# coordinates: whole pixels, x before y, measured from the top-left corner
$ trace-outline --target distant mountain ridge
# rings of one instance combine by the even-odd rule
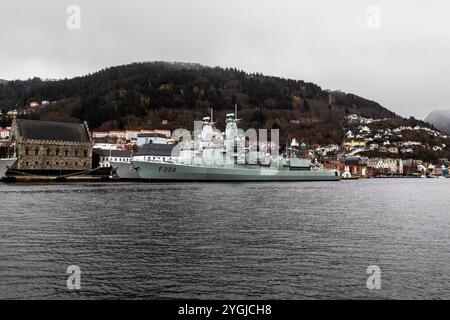
[[[239,107],[240,126],[244,128],[280,128],[281,141],[297,136],[310,144],[340,143],[343,136],[341,121],[345,114],[355,113],[368,118],[399,118],[408,124],[409,119],[404,119],[377,103],[350,93],[324,90],[315,84],[301,80],[295,80],[249,73],[232,68],[209,67],[192,63],[146,62],[108,68],[85,76],[59,80],[43,80],[36,78],[24,81],[11,81],[0,87],[0,110],[25,109],[33,101],[49,100],[55,103],[32,113],[31,118],[37,119],[63,121],[88,121],[91,129],[103,130],[141,128],[163,128],[172,130],[178,128],[192,129],[193,122],[208,114],[212,106],[218,127],[222,129],[225,114],[233,111],[236,103]]]
[[[435,110],[428,114],[424,121],[429,123],[436,127],[438,129],[449,134],[450,134],[450,110]]]

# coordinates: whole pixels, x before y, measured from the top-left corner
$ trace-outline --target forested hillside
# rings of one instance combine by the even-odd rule
[[[181,127],[191,129],[194,121],[206,115],[210,107],[214,108],[216,124],[223,129],[224,114],[232,111],[237,103],[242,128],[281,128],[281,138],[286,139],[295,136],[309,143],[330,143],[341,142],[343,134],[340,124],[343,114],[350,112],[373,118],[396,117],[393,113],[374,102],[348,93],[326,91],[314,84],[300,80],[293,80],[256,74],[249,74],[239,70],[207,67],[196,64],[153,62],[151,63],[138,63],[106,69],[86,76],[60,80],[43,80],[36,78],[25,81],[11,81],[0,85],[0,109],[4,112],[13,109],[26,109],[30,102],[48,100],[51,104],[26,115],[31,118],[62,121],[74,121],[87,120],[91,128],[100,130],[142,128],[162,128],[173,129]]]

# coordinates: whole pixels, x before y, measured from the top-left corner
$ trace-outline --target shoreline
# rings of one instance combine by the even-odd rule
[[[0,183],[48,183],[74,183],[97,182],[109,183],[126,182],[133,182],[140,183],[144,182],[148,183],[155,182],[162,182],[160,181],[153,181],[145,179],[121,179],[116,177],[104,176],[71,176],[67,177],[49,176],[8,176],[6,177],[0,178]],[[450,177],[433,177],[431,178],[427,177],[401,176],[379,176],[375,177],[359,177],[343,178],[339,181],[367,180],[376,179],[446,179]],[[172,183],[175,181],[167,181],[167,183]],[[204,182],[208,183],[208,181],[197,181],[200,182]],[[251,183],[256,181],[247,181]],[[223,180],[224,183],[228,182]],[[236,182],[234,181],[229,181],[229,182]],[[264,182],[270,182],[269,180]]]

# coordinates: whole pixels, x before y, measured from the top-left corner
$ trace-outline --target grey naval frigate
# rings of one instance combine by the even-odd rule
[[[341,179],[339,172],[335,170],[324,170],[320,164],[305,157],[300,157],[291,146],[284,154],[280,155],[276,152],[269,152],[275,148],[265,148],[261,151],[260,145],[252,148],[246,139],[238,130],[235,113],[228,113],[226,117],[226,127],[225,132],[221,133],[213,127],[214,123],[210,117],[203,118],[202,128],[198,138],[193,141],[183,141],[176,146],[171,157],[166,157],[161,160],[154,160],[154,157],[148,157],[132,158],[131,163],[132,169],[124,169],[125,172],[136,172],[141,179],[153,181],[337,181]]]

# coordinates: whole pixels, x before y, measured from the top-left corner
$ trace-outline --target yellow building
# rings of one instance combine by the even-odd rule
[[[344,141],[343,146],[347,148],[355,148],[366,147],[366,142],[362,140],[352,140],[354,139],[348,141]]]

